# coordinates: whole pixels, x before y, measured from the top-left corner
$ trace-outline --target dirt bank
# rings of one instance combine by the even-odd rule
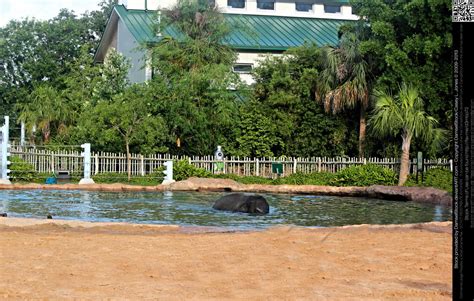
[[[0,218],[0,299],[65,299],[94,300],[102,299],[167,300],[451,300],[451,222],[396,226],[358,226],[312,229],[292,227],[281,227],[259,232],[221,233],[210,233],[204,228],[194,229],[171,226],[90,223],[66,221]]]

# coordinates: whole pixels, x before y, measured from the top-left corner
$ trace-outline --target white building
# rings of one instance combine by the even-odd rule
[[[266,54],[279,54],[291,47],[301,46],[305,43],[315,43],[319,46],[328,45],[336,45],[338,41],[338,28],[345,22],[357,20],[357,16],[352,13],[352,9],[347,0],[215,0],[216,5],[220,8],[228,22],[238,28],[240,24],[251,28],[251,34],[237,30],[233,32],[226,43],[238,52],[238,57],[234,68],[249,85],[253,81],[250,72]],[[129,74],[130,82],[143,82],[151,78],[151,70],[146,66],[147,52],[141,45],[156,42],[161,38],[154,33],[154,21],[158,10],[169,8],[175,4],[176,0],[137,0],[115,6],[110,16],[105,30],[95,56],[95,62],[103,62],[109,50],[113,48],[131,60],[131,67]],[[173,34],[165,31],[162,35]]]

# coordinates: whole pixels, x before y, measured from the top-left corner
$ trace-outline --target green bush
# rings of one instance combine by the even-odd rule
[[[212,177],[212,173],[204,169],[195,167],[195,166],[191,164],[186,160],[182,160],[178,161],[173,161],[173,179],[177,181],[179,181],[187,179],[191,177]]]
[[[9,175],[12,182],[31,182],[34,180],[36,173],[33,165],[24,160],[17,156],[12,156],[8,159],[11,163],[12,164],[8,167],[11,171]]]
[[[255,176],[240,176],[233,174],[214,174],[210,177],[215,178],[231,179],[243,184],[274,184],[272,179],[263,177]]]
[[[127,173],[100,173],[91,177],[97,183],[111,184],[112,183],[118,183],[134,185],[150,186],[154,186],[160,184],[163,180],[164,174],[160,171],[156,170],[154,172],[144,176],[132,176],[129,182]]]
[[[419,175],[418,184],[416,181],[416,175],[410,175],[405,185],[406,186],[413,186],[432,187],[444,190],[452,194],[453,184],[453,175],[451,171],[445,168],[433,168],[424,173],[424,178],[422,183],[421,174]]]
[[[296,185],[329,185],[330,181],[334,178],[334,174],[326,172],[317,172],[308,174],[298,173],[292,174],[288,176],[280,178],[274,180],[275,185],[283,184]]]
[[[396,185],[398,177],[396,173],[392,170],[378,165],[372,164],[368,164],[366,165],[352,166],[339,171],[334,174],[334,178],[329,181],[329,185],[336,186],[359,186],[382,185]]]

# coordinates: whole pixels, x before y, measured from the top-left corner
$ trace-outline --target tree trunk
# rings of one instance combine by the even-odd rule
[[[365,105],[361,105],[360,110],[359,132],[359,142],[358,149],[360,159],[365,157],[365,149],[366,129],[366,120],[367,116],[366,109]]]
[[[129,147],[129,143],[127,138],[126,140],[126,144],[127,160],[127,167],[128,177],[128,181],[132,180],[131,179],[131,161]]]
[[[50,139],[50,135],[51,131],[50,130],[50,126],[48,122],[42,130],[43,136],[43,140],[44,144],[47,144],[48,143]]]
[[[402,136],[402,151],[400,169],[398,186],[403,186],[407,179],[409,172],[409,157],[410,147],[412,135],[404,132]]]

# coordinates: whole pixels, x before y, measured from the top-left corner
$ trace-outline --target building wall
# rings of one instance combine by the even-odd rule
[[[227,0],[214,0],[223,13],[228,13],[243,14],[264,15],[287,16],[296,17],[317,18],[355,20],[359,19],[357,15],[352,14],[352,7],[349,5],[341,5],[341,13],[324,13],[324,4],[319,0],[275,0],[275,10],[263,10],[257,8],[257,0],[246,0],[245,8],[240,9],[228,7]],[[164,9],[172,7],[176,2],[176,0],[147,0],[147,8],[151,10],[160,9]],[[121,2],[129,9],[144,9],[144,1],[131,0],[127,1],[122,0]],[[296,11],[295,2],[313,3],[313,9],[308,12],[302,12]]]
[[[117,41],[117,51],[119,52],[127,58],[128,58],[131,65],[128,73],[128,77],[131,83],[138,83],[146,81],[146,74],[144,66],[145,64],[146,52],[138,47],[140,46],[126,27],[124,23],[120,19],[118,20]]]
[[[253,69],[259,66],[259,65],[266,57],[273,56],[280,56],[281,54],[274,53],[270,54],[268,53],[246,52],[239,52],[238,57],[235,64],[251,64]],[[255,82],[251,74],[249,73],[238,73],[241,79],[246,83],[250,85],[251,84]]]
[[[320,3],[317,1],[306,0],[298,1],[299,2],[312,3],[312,9],[308,12],[301,12],[296,10],[295,4],[296,0],[275,0],[275,6],[274,10],[257,9],[257,0],[246,0],[245,8],[232,8],[227,6],[227,0],[216,0],[216,4],[221,8],[222,12],[227,13],[244,14],[261,15],[284,16],[296,17],[315,18],[335,19],[352,20],[357,20],[358,16],[352,14],[352,7],[349,5],[341,5],[341,13],[324,13],[324,4]]]

